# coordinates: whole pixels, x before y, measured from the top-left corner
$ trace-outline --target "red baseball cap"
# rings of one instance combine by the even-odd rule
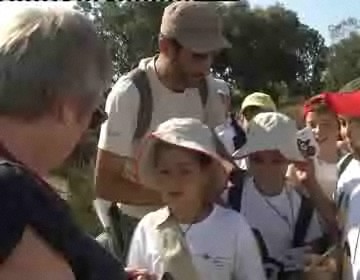
[[[307,114],[310,112],[312,112],[312,106],[313,104],[323,100],[326,102],[327,102],[325,98],[325,94],[323,93],[316,95],[312,97],[305,102],[303,106],[303,117],[306,118]]]
[[[331,92],[323,93],[326,100],[331,107],[337,114],[346,116],[351,117],[360,117],[360,90],[356,90],[358,91],[346,92]]]

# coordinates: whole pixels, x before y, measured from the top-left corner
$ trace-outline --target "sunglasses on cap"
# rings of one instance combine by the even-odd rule
[[[97,130],[108,118],[108,116],[106,112],[99,106],[92,115],[89,126],[90,131],[91,130]]]

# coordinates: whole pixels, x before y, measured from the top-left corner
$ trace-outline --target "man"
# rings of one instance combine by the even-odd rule
[[[172,117],[193,117],[203,121],[213,128],[224,122],[223,106],[219,97],[214,91],[208,75],[215,54],[223,48],[229,47],[229,42],[222,36],[222,23],[212,4],[192,1],[177,1],[166,7],[163,14],[159,37],[159,55],[141,60],[134,76],[132,71],[118,80],[107,98],[106,109],[110,119],[102,126],[98,147],[98,155],[95,176],[96,192],[98,197],[113,202],[120,202],[121,215],[117,217],[122,221],[113,232],[121,233],[117,239],[118,252],[125,258],[133,230],[138,220],[150,211],[158,209],[163,204],[158,193],[145,188],[137,182],[134,170],[134,157],[137,152],[137,148],[145,133]],[[145,88],[149,88],[150,94],[144,94],[145,90],[140,90],[141,86]],[[120,215],[113,206],[110,211],[114,215]],[[139,71],[146,74],[140,79]],[[207,90],[205,97],[204,82]]]

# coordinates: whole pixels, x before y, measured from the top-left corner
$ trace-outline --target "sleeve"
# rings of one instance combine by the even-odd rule
[[[253,234],[249,226],[242,217],[241,223],[238,230],[237,247],[235,259],[235,264],[234,279],[239,280],[265,280],[265,275],[259,250]]]
[[[357,270],[360,266],[360,248],[359,244],[360,240],[360,213],[359,215],[360,209],[360,187],[355,188],[350,196],[348,208],[348,213],[344,232],[345,238],[348,244],[350,252],[350,257],[353,261],[352,266],[353,270]]]
[[[128,267],[132,267],[150,269],[150,265],[148,263],[146,258],[147,254],[146,249],[147,244],[146,243],[145,227],[143,221],[140,221],[135,230],[132,239],[130,246],[128,255],[127,264]]]
[[[206,106],[206,116],[207,125],[210,127],[214,129],[218,126],[222,124],[226,121],[226,116],[225,111],[226,113],[225,105],[222,101],[220,95],[216,92],[216,88],[211,80],[207,79],[209,87],[208,96],[208,100]]]
[[[114,86],[107,98],[106,103],[105,110],[108,115],[108,120],[102,125],[99,138],[98,148],[114,153],[120,156],[129,157],[133,156],[132,140],[134,132],[136,128],[138,110],[139,100],[139,94],[134,84],[129,79],[122,77]]]
[[[25,205],[24,192],[27,192],[26,180],[21,177],[21,173],[16,170],[16,168],[3,164],[0,167],[0,225],[1,223],[0,232],[0,263],[3,263],[11,254],[21,239],[26,226],[28,222],[28,217]]]

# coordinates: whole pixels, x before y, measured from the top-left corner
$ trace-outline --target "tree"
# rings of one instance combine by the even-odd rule
[[[331,46],[328,59],[328,65],[327,69],[324,74],[324,79],[325,85],[327,90],[337,90],[350,81],[360,76],[360,35],[355,33],[351,33],[349,37],[341,40],[337,43]]]
[[[162,12],[167,2],[135,2],[121,1],[123,2],[77,2],[77,9],[78,9],[92,18],[100,34],[109,45],[113,56],[115,74],[120,75],[128,71],[136,65],[141,58],[151,56],[157,51],[157,45],[158,35]]]
[[[320,78],[324,65],[324,54],[326,50],[323,39],[318,32],[301,23],[295,13],[277,5],[264,9],[252,10],[247,1],[235,1],[230,4],[223,2],[215,2],[224,18],[225,32],[233,45],[232,49],[222,52],[217,58],[213,67],[214,72],[227,80],[232,81],[236,87],[245,92],[257,90],[274,91],[285,84],[291,93],[309,94],[319,88]],[[99,32],[110,45],[113,53],[115,70],[117,74],[122,74],[137,64],[140,58],[153,55],[157,49],[157,40],[163,8],[169,3],[165,2],[137,2],[124,1],[120,2],[78,2],[78,9],[92,17],[98,28]]]
[[[281,84],[285,83],[289,88],[289,92],[295,94],[299,92],[302,94],[310,93],[319,87],[319,77],[324,65],[324,61],[326,49],[324,45],[324,40],[318,32],[300,23],[297,16],[294,12],[284,9],[282,6],[277,5],[264,9],[258,9],[254,10],[244,9],[240,10],[232,9],[226,19],[226,29],[233,44],[233,48],[228,53],[228,60],[224,63],[230,65],[230,74],[237,82],[239,87],[247,91],[252,91],[261,89],[271,92]]]
[[[328,27],[330,34],[331,38],[333,41],[337,41],[343,39],[347,37],[352,33],[357,33],[360,29],[360,19],[354,18],[355,17],[350,17],[344,20],[343,20],[337,24],[331,25]]]

